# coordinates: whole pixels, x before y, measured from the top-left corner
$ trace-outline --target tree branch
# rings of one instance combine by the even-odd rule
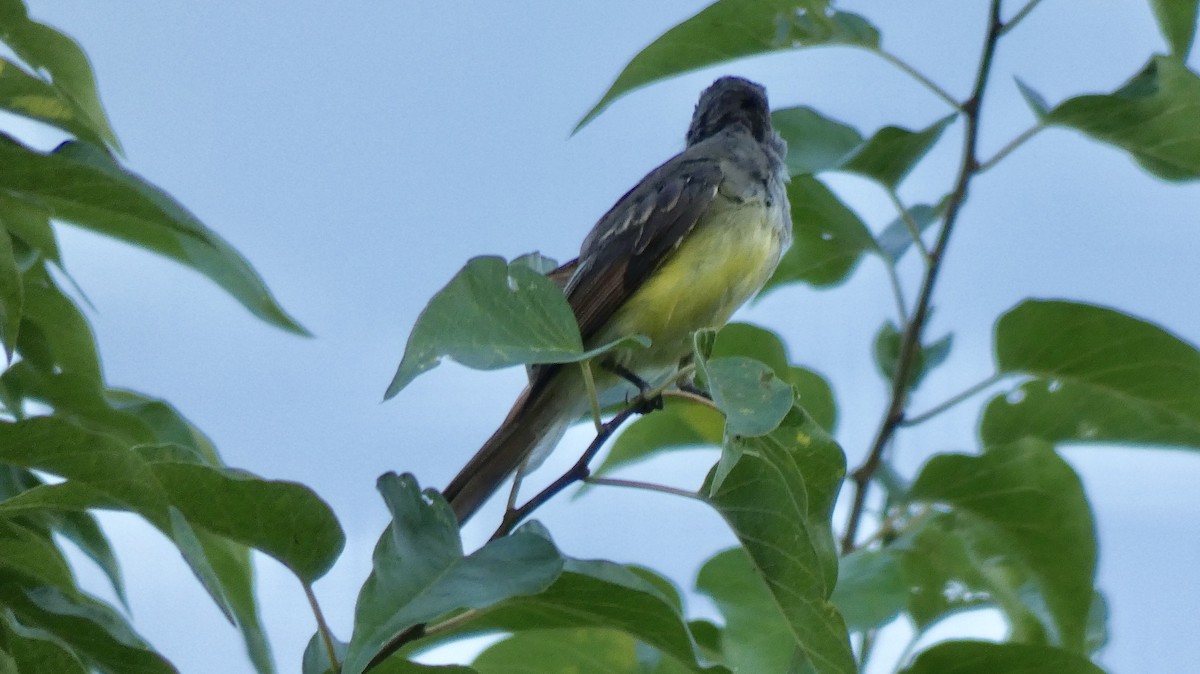
[[[534,511],[571,484],[585,479],[590,476],[589,464],[610,436],[627,420],[634,415],[645,411],[640,404],[634,404],[624,409],[607,422],[601,425],[596,436],[575,464],[552,483],[520,507],[507,509],[499,526],[489,540],[495,540],[508,534],[522,521]]]
[[[926,270],[915,309],[905,328],[896,370],[893,377],[890,400],[864,462],[850,474],[854,487],[854,497],[841,542],[843,552],[855,550],[855,538],[864,511],[868,486],[881,463],[883,454],[904,419],[907,405],[907,385],[920,348],[920,340],[928,318],[933,293],[946,249],[968,191],[971,180],[980,168],[977,153],[981,104],[989,77],[997,44],[1004,26],[1000,18],[1000,0],[991,0],[987,30],[973,88],[969,98],[960,106],[965,118],[965,137],[961,162],[954,188],[949,198],[943,223],[934,246],[930,251],[930,261]]]

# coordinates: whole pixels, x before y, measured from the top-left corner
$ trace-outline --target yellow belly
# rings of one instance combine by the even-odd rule
[[[597,345],[616,338],[637,334],[649,337],[653,343],[648,349],[632,350],[618,356],[623,365],[637,372],[645,368],[671,367],[690,351],[690,334],[698,329],[722,326],[738,308],[760,290],[774,270],[782,253],[784,236],[768,210],[754,207],[743,207],[728,210],[714,216],[696,229],[619,311],[593,342]]]

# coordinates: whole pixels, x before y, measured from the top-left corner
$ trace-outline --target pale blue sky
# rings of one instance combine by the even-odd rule
[[[392,402],[379,404],[412,323],[427,299],[472,255],[540,252],[570,258],[594,220],[647,171],[678,150],[697,93],[719,74],[736,73],[765,83],[775,107],[807,104],[868,132],[888,122],[920,128],[947,113],[938,99],[865,51],[822,49],[754,59],[677,78],[627,96],[574,138],[568,132],[638,49],[706,3],[701,0],[495,3],[305,2],[109,3],[31,0],[31,14],[79,38],[97,69],[100,91],[133,168],[169,191],[246,255],[316,340],[296,338],[261,324],[207,281],[171,263],[73,229],[62,233],[68,267],[88,293],[109,383],[164,396],[210,434],[230,465],[309,484],[334,507],[350,538],[342,561],[316,588],[337,633],[347,639],[353,603],[386,516],[373,482],[384,470],[413,471],[425,485],[442,486],[488,435],[521,386],[521,372],[478,373],[449,364],[421,378]],[[913,407],[924,409],[989,375],[991,322],[1025,296],[1082,299],[1130,310],[1200,343],[1196,251],[1200,249],[1200,186],[1171,186],[1150,179],[1119,152],[1058,129],[1044,133],[977,182],[948,255],[930,334],[956,333],[952,359],[925,382]],[[1114,637],[1102,660],[1114,672],[1179,671],[1197,659],[1194,562],[1200,555],[1194,523],[1200,516],[1200,457],[1179,452],[1085,448],[1065,452],[1086,481],[1098,517],[1101,549],[1099,585],[1110,597]],[[1054,102],[1077,92],[1113,90],[1162,47],[1146,3],[1053,0],[1044,4],[1001,46],[981,138],[986,157],[1034,121],[1011,83],[1015,73]],[[870,339],[893,305],[880,264],[868,259],[848,284],[833,290],[779,292],[742,315],[786,334],[794,359],[828,375],[842,407],[839,436],[854,464],[868,443],[883,404],[883,385],[868,358]],[[568,553],[648,564],[690,587],[699,562],[733,540],[715,515],[692,503],[626,491],[598,490],[577,502],[561,498],[539,514]],[[185,672],[248,671],[239,641],[166,542],[131,516],[105,517],[124,563],[137,627]],[[982,2],[843,3],[877,21],[886,45],[961,97],[970,85],[984,16]],[[263,612],[282,672],[294,671],[313,624],[298,584],[271,560],[261,559]],[[899,464],[913,471],[930,451],[972,450],[975,405],[902,435],[895,450]],[[962,129],[957,124],[901,192],[910,203],[939,197],[948,187]],[[876,228],[894,216],[885,196],[861,180],[835,176],[829,182]],[[697,484],[713,456],[691,453],[660,460],[649,469],[687,487]],[[480,543],[489,531],[487,511],[467,528],[468,543]],[[565,447],[543,472],[571,460]]]

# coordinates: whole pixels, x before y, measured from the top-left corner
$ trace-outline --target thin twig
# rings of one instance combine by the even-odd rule
[[[662,394],[665,397],[670,397],[688,401],[707,406],[716,410],[716,405],[711,399],[693,392],[680,389],[664,390]]]
[[[961,109],[961,104],[945,90],[899,57],[881,48],[877,48],[872,51],[916,80],[956,110]]]
[[[589,464],[610,436],[629,418],[638,413],[640,407],[636,404],[626,408],[602,425],[596,436],[576,463],[552,483],[520,507],[507,510],[499,526],[489,540],[495,540],[508,534],[531,513],[568,486],[590,476]]]
[[[976,384],[922,413],[909,416],[900,424],[905,427],[917,425],[928,420],[985,390],[1003,379],[1007,375],[1001,374],[996,374]]]
[[[506,504],[506,509],[513,509],[519,497],[520,487],[523,481],[524,472],[529,462],[529,457],[526,457],[518,467],[514,474],[513,480]]]
[[[854,497],[841,542],[843,552],[855,550],[855,538],[864,511],[868,486],[881,463],[883,454],[904,418],[907,404],[907,386],[920,349],[920,339],[929,315],[932,296],[945,252],[973,176],[978,170],[977,149],[981,104],[991,70],[994,55],[1003,24],[1000,19],[1000,0],[991,0],[987,33],[984,42],[974,85],[970,97],[960,106],[965,118],[965,135],[962,159],[955,186],[948,200],[944,219],[935,244],[930,253],[930,263],[926,271],[913,315],[905,327],[899,357],[893,378],[890,400],[864,462],[850,474],[854,489]]]
[[[906,324],[909,319],[907,305],[904,295],[903,288],[896,267],[895,261],[890,259],[884,258],[884,265],[888,274],[890,285],[898,314],[897,319],[900,325]]]
[[[1029,13],[1043,0],[1031,0],[1009,20],[1003,24],[1000,30],[1000,35],[1005,34],[1014,28],[1029,15]]]
[[[600,425],[596,436],[575,464],[552,483],[519,508],[508,508],[499,526],[490,539],[494,540],[510,533],[515,527],[535,510],[568,486],[576,482],[590,478],[590,462],[613,433],[632,416],[648,412],[646,406],[656,400],[661,401],[661,397],[667,389],[681,379],[690,375],[696,369],[693,363],[678,370],[675,375],[656,387],[639,395],[633,402],[607,422]]]
[[[909,231],[915,246],[920,252],[926,264],[930,264],[930,252],[923,240],[919,226],[899,198],[899,196],[893,188],[888,188],[887,191],[889,197],[899,214],[901,220]]]
[[[586,484],[630,488],[669,494],[697,500],[704,500],[698,493],[687,490],[654,483],[624,479],[589,476],[583,480]]]
[[[311,585],[304,581],[303,586],[307,598],[316,620],[318,632],[320,634],[328,655],[332,672],[338,672],[340,668],[340,664],[338,663],[332,634],[329,628]]]
[[[1007,144],[992,157],[980,164],[977,173],[982,173],[989,170],[1023,144],[1045,128],[1045,124],[1039,123],[1023,132]]]

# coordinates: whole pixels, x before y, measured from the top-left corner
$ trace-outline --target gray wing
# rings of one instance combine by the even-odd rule
[[[584,242],[576,271],[566,288],[567,297],[576,317],[585,343],[605,326],[613,315],[671,254],[694,228],[712,203],[724,179],[720,163],[712,157],[688,157],[686,152],[674,158],[651,173],[619,200],[598,222]]]

